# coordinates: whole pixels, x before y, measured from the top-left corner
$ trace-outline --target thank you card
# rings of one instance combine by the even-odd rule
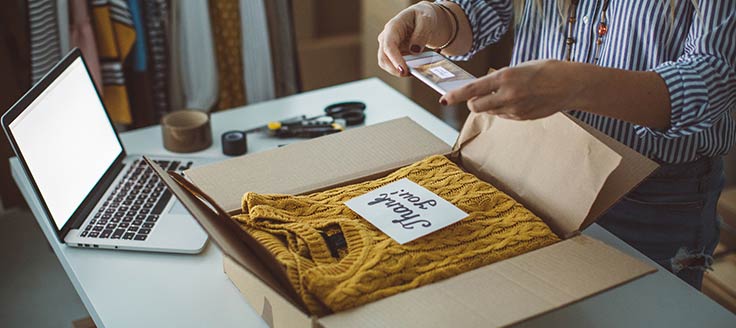
[[[466,213],[441,197],[408,179],[404,178],[381,187],[345,202],[347,206],[379,229],[400,244],[406,243],[452,224],[468,216]]]

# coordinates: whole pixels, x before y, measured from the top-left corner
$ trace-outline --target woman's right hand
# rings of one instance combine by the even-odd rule
[[[408,76],[409,72],[405,61],[402,56],[408,54],[417,54],[422,52],[426,46],[439,47],[450,39],[452,32],[451,22],[447,14],[438,6],[428,2],[420,2],[405,9],[398,14],[385,24],[383,31],[378,35],[378,62],[380,67],[387,72],[396,76]]]

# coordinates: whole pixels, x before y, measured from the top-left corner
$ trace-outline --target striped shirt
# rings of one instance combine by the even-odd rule
[[[696,9],[690,0],[675,0],[674,16],[671,16],[670,0],[611,0],[607,12],[608,32],[603,38],[598,65],[608,67],[638,71],[653,71],[659,74],[665,82],[669,91],[671,106],[671,124],[668,130],[657,130],[611,118],[580,111],[570,111],[571,114],[650,158],[663,163],[680,163],[693,161],[703,157],[713,157],[726,154],[736,140],[736,123],[730,114],[736,107],[736,0],[698,0]],[[566,24],[562,23],[556,1],[544,0],[538,9],[536,0],[526,0],[521,19],[515,29],[515,39],[511,65],[537,59],[563,59],[565,55]],[[473,31],[473,43],[468,55],[450,57],[454,60],[466,60],[486,46],[499,40],[514,19],[512,0],[453,0],[465,11]],[[573,28],[573,34],[576,41],[571,55],[572,61],[593,63],[597,27],[601,16],[602,0],[580,0],[576,15],[578,19]]]

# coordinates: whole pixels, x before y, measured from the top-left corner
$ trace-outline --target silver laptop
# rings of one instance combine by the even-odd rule
[[[207,236],[195,220],[171,194],[140,156],[127,156],[78,49],[74,49],[8,111],[2,117],[2,126],[51,223],[56,229],[59,240],[67,245],[77,247],[188,253],[200,253],[207,241]],[[197,164],[195,159],[150,157],[167,170],[182,170]]]

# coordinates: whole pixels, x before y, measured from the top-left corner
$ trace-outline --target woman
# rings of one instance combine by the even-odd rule
[[[496,42],[514,22],[515,42],[511,66],[491,73],[442,97],[440,103],[450,105],[465,101],[472,112],[483,112],[508,119],[521,120],[543,118],[559,111],[566,111],[661,164],[655,173],[605,214],[598,223],[696,288],[701,288],[703,272],[710,266],[719,231],[715,207],[723,185],[722,159],[736,140],[736,123],[730,114],[736,107],[736,0],[559,0],[555,1],[527,0],[456,0],[419,3],[403,11],[388,22],[379,37],[378,62],[383,69],[396,76],[409,76],[402,54],[419,53],[428,48],[437,48],[452,59],[466,60],[487,45]]]

